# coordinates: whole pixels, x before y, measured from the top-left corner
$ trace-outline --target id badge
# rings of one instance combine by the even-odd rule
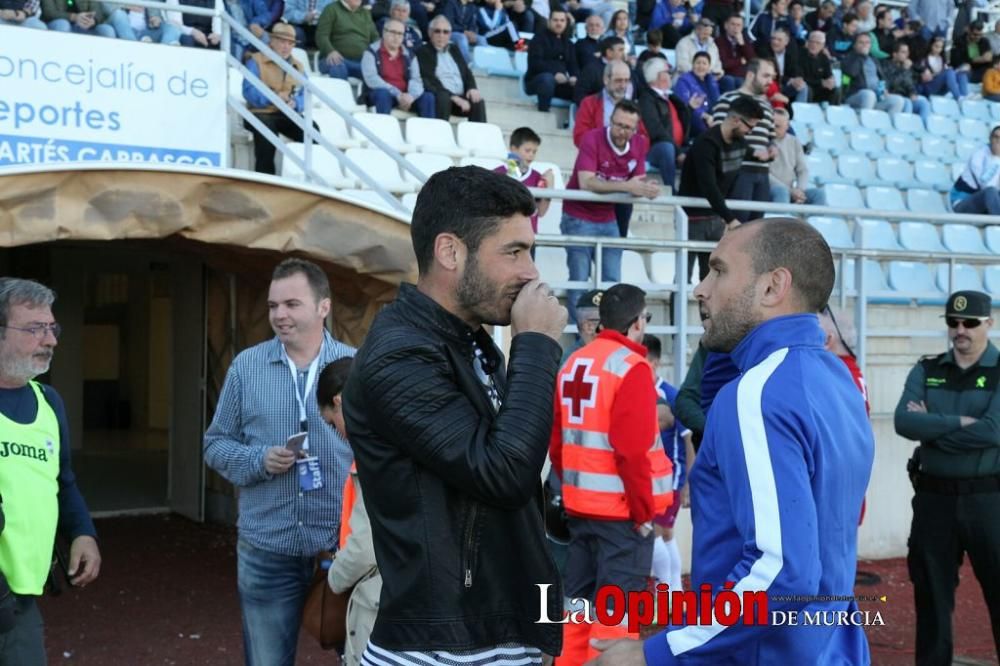
[[[297,460],[296,462],[300,488],[303,492],[309,492],[323,488],[322,474],[318,457],[313,456]]]

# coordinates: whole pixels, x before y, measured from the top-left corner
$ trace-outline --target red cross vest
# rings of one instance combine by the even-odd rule
[[[560,406],[562,438],[563,502],[567,512],[615,520],[629,520],[630,514],[623,481],[617,470],[614,451],[609,436],[612,406],[625,376],[636,365],[645,366],[652,382],[654,378],[653,370],[645,358],[614,340],[598,338],[570,356],[560,373],[557,382],[557,396]],[[655,417],[651,431],[655,433],[647,454],[655,515],[662,515],[672,502],[672,465],[664,450]]]

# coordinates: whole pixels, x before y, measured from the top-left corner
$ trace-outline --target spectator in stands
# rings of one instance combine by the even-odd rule
[[[789,112],[784,109],[774,109],[775,143],[778,150],[769,172],[772,202],[817,205],[827,205],[825,193],[821,188],[808,188],[809,172],[802,144],[796,136],[789,133]]]
[[[322,13],[333,0],[285,0],[283,17],[284,21],[290,24],[295,28],[299,44],[306,48],[312,49],[317,47],[316,32],[319,19]]]
[[[521,127],[514,130],[511,134],[509,144],[509,151],[506,163],[494,170],[508,175],[518,180],[527,187],[544,188],[554,187],[556,177],[550,168],[543,174],[532,168],[542,139],[530,127]],[[536,211],[531,217],[531,224],[534,233],[538,234],[538,220],[547,213],[551,199],[536,199]],[[534,260],[535,248],[531,247],[531,255]]]
[[[117,34],[115,26],[123,27],[127,20],[123,11],[119,8],[110,12],[106,11],[104,4],[95,0],[41,0],[42,19],[50,30],[88,34],[95,34],[99,36],[114,38]]]
[[[716,123],[694,141],[683,164],[678,194],[682,197],[707,198],[710,208],[684,206],[689,217],[688,240],[715,241],[720,240],[726,228],[734,228],[740,224],[737,214],[727,208],[726,201],[740,172],[744,157],[749,147],[746,138],[763,118],[763,110],[753,97],[742,95],[734,98],[721,122]],[[709,273],[709,252],[690,252],[687,273],[689,277],[696,260],[699,266],[699,278],[704,279]]]
[[[993,61],[993,67],[985,73],[982,82],[982,94],[984,99],[994,102],[1000,102],[1000,55],[995,55]]]
[[[986,35],[987,39],[989,41],[991,53],[1000,54],[1000,20],[997,20],[994,25],[994,30]]]
[[[626,99],[634,100],[634,89],[632,83],[632,77],[627,64],[620,61],[612,61],[604,65],[603,88],[593,95],[589,95],[580,101],[573,129],[573,142],[579,149],[583,136],[592,129],[608,125],[613,111],[619,101]],[[640,121],[639,133],[646,135],[645,129]]]
[[[579,78],[574,88],[574,102],[579,106],[584,98],[600,91],[604,82],[607,65],[612,62],[620,62],[625,63],[625,49],[623,40],[617,37],[607,37],[602,40],[600,49],[601,53],[600,58],[580,68]]]
[[[952,209],[955,213],[1000,215],[1000,124],[991,131],[988,146],[983,146],[970,156],[964,170],[953,186],[949,196]]]
[[[650,30],[646,35],[646,49],[637,57],[637,67],[641,67],[645,62],[651,58],[657,57],[666,59],[666,55],[663,51],[663,37],[660,30]]]
[[[950,20],[953,3],[946,0],[911,0],[907,6],[908,15],[911,20],[919,20],[923,25],[925,39],[929,40],[935,36],[946,37],[950,24]]]
[[[890,60],[882,61],[881,72],[887,92],[902,97],[904,101],[903,112],[918,114],[926,126],[931,110],[930,102],[927,98],[921,97],[918,93],[919,71],[914,68],[912,62],[909,58],[909,46],[904,42],[897,42]]]
[[[339,0],[327,6],[321,13],[316,31],[316,40],[320,53],[319,69],[323,73],[335,78],[345,79],[349,77],[362,78],[361,57],[372,42],[378,40],[379,36],[369,11],[362,7],[362,0]]]
[[[798,49],[790,46],[790,35],[787,29],[783,27],[779,27],[772,32],[769,49],[766,56],[772,60],[776,67],[776,81],[781,95],[785,98],[783,103],[787,104],[791,101],[808,102],[809,89],[804,79],[798,55]]]
[[[166,21],[177,27],[181,33],[180,40],[181,45],[212,49],[219,49],[221,42],[221,17],[199,16],[191,14],[184,14],[176,9],[166,13]],[[178,8],[182,5],[211,9],[215,6],[215,0],[166,0],[166,5],[171,8]]]
[[[893,52],[897,38],[903,36],[903,31],[895,26],[891,11],[885,7],[880,7],[876,12],[876,28],[871,33],[874,37],[881,51],[890,54]]]
[[[125,5],[121,9],[127,19],[116,26],[117,38],[132,41],[154,42],[170,45],[180,45],[181,28],[165,20],[162,10]]]
[[[676,185],[676,169],[677,159],[688,139],[691,122],[691,106],[676,95],[671,92],[671,77],[668,64],[665,59],[655,58],[646,62],[643,67],[643,75],[646,85],[639,91],[638,102],[642,121],[648,134],[650,145],[646,160],[659,171],[663,184],[673,192]]]
[[[450,40],[452,32],[450,23],[444,15],[439,15],[430,22],[430,41],[417,49],[416,54],[425,90],[433,94],[435,98],[435,116],[440,119],[448,120],[451,115],[467,116],[472,122],[486,122],[485,103],[477,87],[475,78],[457,46]]]
[[[44,22],[36,16],[38,9],[38,0],[0,0],[0,25],[8,25],[45,30],[49,29]]]
[[[269,43],[270,36],[268,31],[279,21],[283,11],[283,0],[241,0],[230,3],[239,5],[242,12],[242,17],[245,21],[245,25],[255,36],[266,44]],[[251,52],[255,52],[256,48],[246,43],[245,48],[245,58]],[[231,5],[227,10],[235,17],[240,16],[239,12],[234,12]]]
[[[532,0],[503,0],[503,6],[518,32],[529,32],[534,33],[536,26],[536,18],[537,14],[532,10]]]
[[[834,26],[827,41],[829,45],[829,53],[832,58],[839,60],[849,55],[854,47],[855,41],[855,37],[859,34],[858,27],[858,18],[853,14],[848,14],[844,16],[842,24]]]
[[[775,138],[772,106],[765,96],[765,92],[775,78],[774,65],[770,60],[754,59],[748,65],[743,85],[738,89],[722,95],[713,109],[713,117],[716,123],[720,123],[728,117],[731,105],[740,97],[751,97],[757,102],[763,117],[746,136],[749,147],[740,172],[730,193],[731,198],[763,202],[770,201],[769,165],[777,156],[777,148],[774,143]],[[748,211],[741,211],[735,215],[741,222],[750,219],[753,214]]]
[[[470,46],[475,45],[479,42],[477,14],[477,8],[472,0],[444,0],[443,7],[440,14],[446,17],[451,25],[451,41],[457,45],[466,63],[472,63]]]
[[[758,55],[762,55],[769,43],[771,34],[776,27],[781,26],[788,27],[788,8],[789,0],[769,0],[765,11],[757,15],[750,25],[750,34],[754,42],[754,46]]]
[[[639,133],[640,113],[634,102],[622,100],[615,105],[608,126],[595,127],[582,138],[572,174],[567,186],[568,190],[585,190],[597,193],[625,193],[637,197],[655,198],[659,195],[660,187],[644,179],[648,140]],[[564,202],[560,229],[562,234],[575,236],[620,237],[613,203],[573,201],[568,200]],[[594,247],[572,246],[566,248],[570,281],[585,281],[589,279],[594,255]],[[602,253],[602,281],[620,282],[622,249],[604,247]],[[572,289],[568,295],[568,303],[577,303],[582,292]],[[621,67],[617,62],[609,67]]]
[[[744,29],[744,21],[741,14],[732,14],[725,21],[723,34],[719,35],[715,40],[724,73],[723,77],[719,80],[719,88],[722,93],[738,88],[742,83],[746,74],[746,65],[757,56],[752,43]]]
[[[605,31],[605,24],[599,15],[593,14],[587,17],[585,24],[586,36],[578,40],[575,45],[576,59],[578,66],[581,71],[591,62],[597,60],[601,57],[600,45]]]
[[[411,18],[411,6],[409,0],[392,0],[389,4],[388,16],[379,19],[376,25],[381,34],[385,22],[391,19],[399,21],[405,26],[405,34],[403,39],[402,46],[412,53],[424,42],[422,33],[416,21]]]
[[[836,11],[836,4],[831,0],[823,0],[819,7],[805,16],[804,20],[804,24],[810,32],[819,31],[825,35],[829,34],[834,25],[834,15]]]
[[[921,63],[921,81],[918,88],[921,94],[927,96],[944,94],[945,91],[950,92],[956,100],[963,100],[969,93],[969,71],[958,71],[948,65],[944,52],[945,41],[943,37],[934,37],[930,44],[927,55]]]
[[[797,45],[803,44],[808,34],[808,29],[804,23],[804,7],[801,0],[792,0],[789,5],[788,23],[787,27],[791,37],[794,39]]]
[[[686,0],[658,0],[653,10],[650,22],[650,30],[660,30],[664,36],[664,42],[668,48],[675,48],[680,39],[691,32],[697,19]]]
[[[858,17],[859,22],[858,29],[859,33],[869,33],[875,30],[877,23],[876,17],[873,11],[873,5],[871,0],[861,0],[855,4],[854,14]]]
[[[674,93],[683,103],[691,108],[690,137],[697,137],[713,124],[711,110],[718,100],[720,93],[717,81],[710,73],[710,58],[707,53],[701,52],[695,55],[692,70],[681,75],[675,85]]]
[[[627,60],[634,51],[634,43],[631,33],[631,26],[628,12],[624,10],[618,10],[613,13],[608,23],[609,27],[605,37],[618,37],[623,41],[625,50]]]
[[[811,102],[825,102],[834,104],[838,103],[839,93],[833,73],[830,59],[826,52],[826,35],[821,31],[817,30],[812,32],[807,39],[805,51],[801,58],[802,76],[809,89]]]
[[[906,42],[910,48],[911,58],[917,61],[922,61],[926,56],[929,50],[930,41],[933,37],[925,38],[923,34],[923,27],[919,21],[906,21],[903,26],[901,35],[896,40]]]
[[[538,95],[538,111],[548,112],[553,97],[569,101],[573,99],[573,94],[579,73],[574,46],[570,39],[568,14],[560,8],[551,10],[547,26],[531,40],[528,51],[528,67],[524,79],[525,92]]]
[[[719,49],[713,37],[714,23],[709,19],[702,18],[698,22],[694,31],[681,39],[676,46],[676,69],[680,74],[692,70],[694,55],[699,52],[708,53],[711,59],[710,73],[719,80],[723,76],[724,72]]]
[[[394,107],[404,111],[414,111],[422,118],[435,118],[435,99],[433,94],[424,91],[419,65],[412,52],[402,44],[405,34],[404,24],[394,19],[389,19],[383,23],[382,39],[371,44],[363,55],[361,61],[363,84],[361,96],[367,105],[375,107],[376,113],[389,114]]]
[[[477,25],[477,43],[484,42],[491,46],[508,49],[523,50],[526,46],[509,16],[503,5],[503,0],[483,0],[476,13]]]
[[[875,108],[892,113],[902,112],[906,105],[906,99],[898,95],[882,93],[883,84],[876,61],[869,54],[872,42],[871,35],[861,34],[856,37],[853,51],[841,63],[846,87],[844,103],[858,110]]]
[[[741,13],[744,9],[744,2],[736,0],[704,0],[702,11],[702,16],[710,19],[717,25],[722,25],[730,17],[735,14],[743,15]],[[760,0],[755,0],[758,5]]]
[[[301,113],[304,108],[303,88],[290,76],[266,55],[260,52],[256,52],[247,59],[246,67],[280,98],[297,112]],[[304,137],[303,130],[279,109],[248,78],[243,81],[243,94],[248,108],[263,125],[276,135],[283,135],[295,142],[302,142]],[[280,23],[275,26],[270,35],[269,45],[288,64],[305,77],[304,65],[290,55],[296,43],[296,32],[290,24]],[[258,173],[275,174],[275,145],[247,120],[243,125],[254,135],[255,169]]]
[[[965,33],[954,39],[950,60],[950,64],[959,71],[965,71],[969,73],[969,80],[973,83],[980,83],[985,72],[992,66],[993,54],[990,50],[989,41],[983,36],[984,24],[980,21],[974,21],[967,26]]]
[[[842,27],[846,21],[846,17],[849,15],[855,15],[855,0],[840,0],[834,15],[834,24],[838,27]]]

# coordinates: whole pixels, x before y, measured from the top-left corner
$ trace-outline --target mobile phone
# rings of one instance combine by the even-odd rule
[[[289,437],[286,442],[286,449],[293,452],[298,457],[301,453],[305,442],[308,436],[308,432],[299,432]]]

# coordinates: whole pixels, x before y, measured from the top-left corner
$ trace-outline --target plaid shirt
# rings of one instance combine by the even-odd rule
[[[353,458],[352,450],[320,416],[315,396],[315,385],[323,368],[332,361],[354,355],[355,350],[325,333],[315,380],[309,394],[305,396],[309,437],[309,454],[318,456],[323,475],[323,489],[301,493],[295,468],[281,475],[271,475],[264,470],[264,454],[269,447],[284,444],[289,436],[300,431],[297,395],[299,390],[292,378],[284,348],[276,337],[240,352],[229,368],[214,416],[204,438],[205,463],[239,488],[239,537],[256,548],[289,556],[311,556],[322,550],[333,550],[338,539],[343,490]]]

